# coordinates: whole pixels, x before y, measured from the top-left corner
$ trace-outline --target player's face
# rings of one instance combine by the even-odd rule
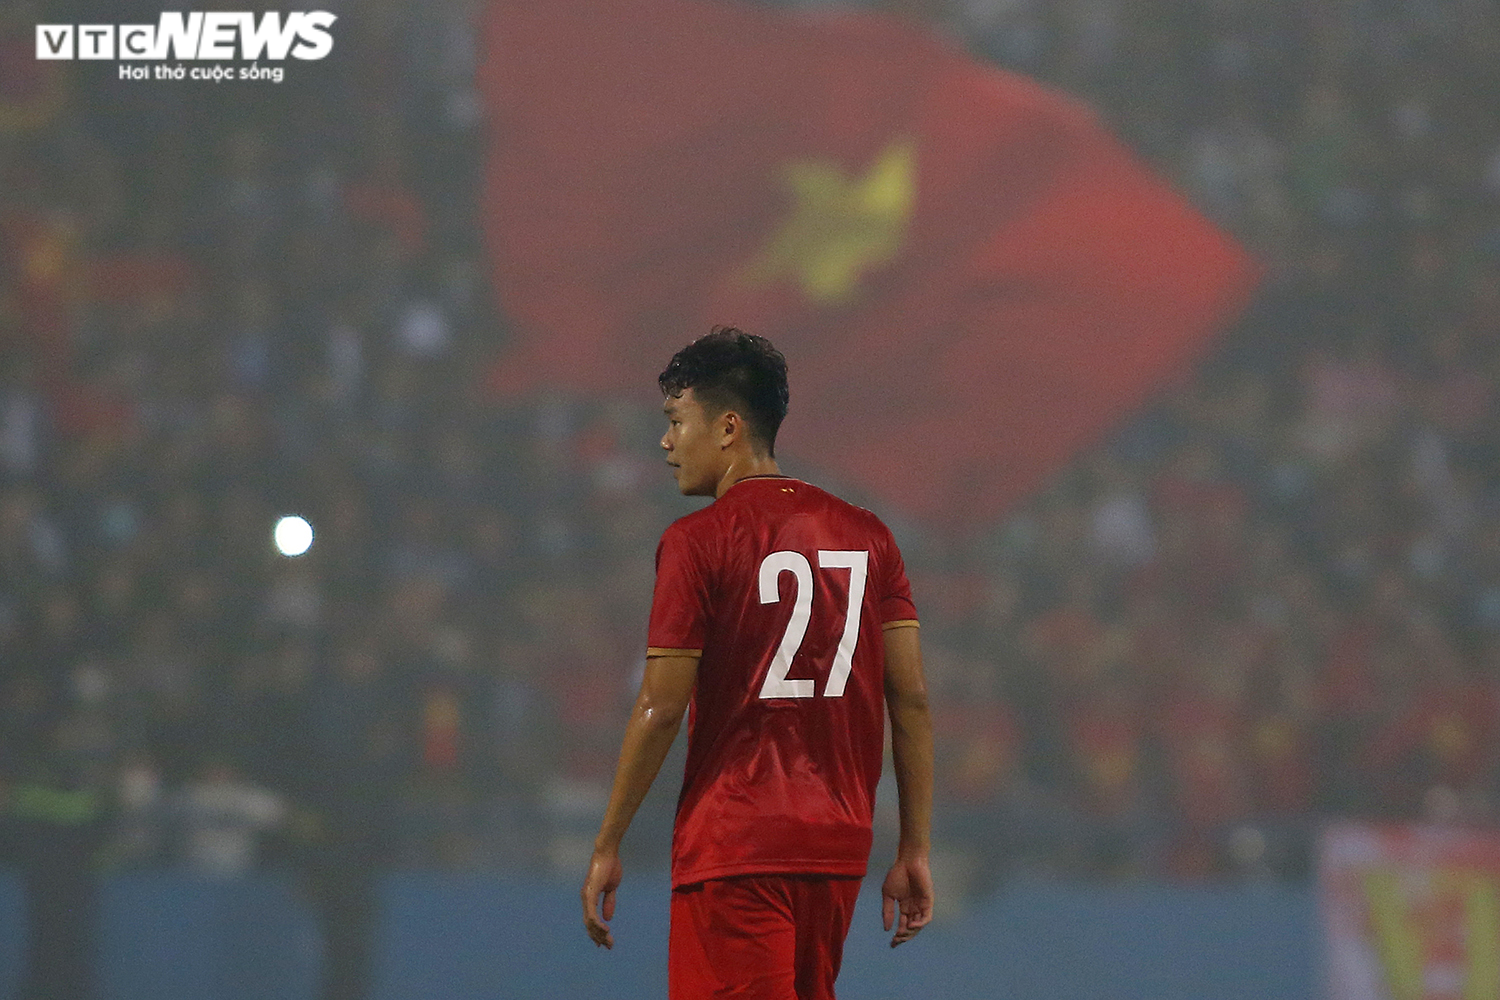
[[[666,452],[666,462],[672,466],[681,494],[714,496],[719,482],[724,474],[725,455],[719,421],[710,418],[689,387],[679,396],[666,398],[663,408],[669,426],[660,444]]]

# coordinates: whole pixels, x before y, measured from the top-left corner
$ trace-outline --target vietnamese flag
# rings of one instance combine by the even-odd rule
[[[806,14],[717,0],[494,0],[484,30],[480,82],[490,110],[492,135],[483,208],[497,294],[515,326],[514,342],[489,375],[492,389],[507,397],[546,387],[653,397],[655,377],[674,351],[719,322],[769,336],[789,358],[792,400],[777,452],[795,467],[825,470],[916,516],[955,527],[989,524],[1200,354],[1246,301],[1257,271],[1245,254],[1106,132],[1085,106],[1025,79],[983,64],[905,20],[872,13]]]

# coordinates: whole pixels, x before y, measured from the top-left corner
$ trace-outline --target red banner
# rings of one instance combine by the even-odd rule
[[[826,469],[919,516],[956,525],[989,523],[1190,361],[1243,303],[1255,279],[1249,259],[1104,131],[1086,108],[1024,79],[981,64],[903,20],[872,14],[809,15],[711,0],[499,0],[490,6],[481,76],[493,127],[483,210],[500,303],[515,325],[514,344],[492,373],[493,388],[509,396],[544,387],[650,396],[656,374],[675,350],[717,322],[770,336],[789,357],[793,403],[778,452],[798,469]]]
[[[1500,996],[1500,833],[1447,827],[1367,827],[1340,825],[1325,831],[1321,848],[1319,880],[1328,953],[1328,997],[1332,1000],[1486,1000]]]

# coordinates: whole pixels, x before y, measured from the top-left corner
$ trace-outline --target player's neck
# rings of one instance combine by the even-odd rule
[[[780,470],[774,458],[764,454],[755,454],[742,456],[732,460],[718,484],[715,497],[721,497],[731,487],[743,479],[759,476],[773,476],[780,475]]]

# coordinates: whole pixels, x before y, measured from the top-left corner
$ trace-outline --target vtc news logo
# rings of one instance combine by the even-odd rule
[[[322,60],[332,51],[333,39],[330,29],[337,16],[326,11],[294,12],[285,16],[275,11],[256,14],[245,12],[161,12],[157,24],[57,24],[36,26],[36,58],[50,60],[189,61],[266,60]],[[192,67],[191,78],[218,81],[236,78],[282,80],[281,67],[260,67],[258,63],[235,71],[227,66]],[[186,67],[155,66],[155,80],[181,80],[189,74]],[[147,67],[120,65],[120,79],[149,79]]]

